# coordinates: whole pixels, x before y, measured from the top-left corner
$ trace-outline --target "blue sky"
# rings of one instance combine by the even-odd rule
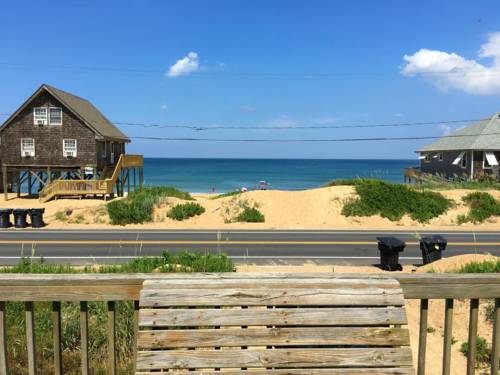
[[[5,2],[2,7],[0,66],[0,113],[11,113],[43,82],[91,100],[107,117],[116,122],[128,122],[206,126],[242,126],[351,125],[483,118],[500,110],[500,46],[499,1],[493,1],[319,1],[268,0],[188,1],[135,0],[125,1],[41,1]],[[224,143],[134,140],[127,150],[151,156],[184,157],[359,158],[415,158],[413,150],[426,141],[334,143]],[[362,129],[216,130],[161,129],[126,126],[121,127],[129,136],[294,139],[352,138],[442,135],[459,126],[432,125],[415,127]],[[437,71],[454,73],[440,75],[426,74]],[[332,74],[326,77],[307,75]]]

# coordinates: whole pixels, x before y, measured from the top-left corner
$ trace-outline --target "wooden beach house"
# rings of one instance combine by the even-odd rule
[[[136,170],[138,170],[139,186],[142,181],[143,158],[139,155],[126,155],[125,148],[130,139],[87,100],[51,86],[44,84],[35,91],[0,127],[0,162],[2,166],[2,187],[6,200],[8,191],[17,191],[18,197],[21,192],[21,185],[26,184],[30,196],[36,189],[42,200],[69,195],[100,195],[105,197],[115,192],[119,195],[123,194],[125,184],[130,188],[131,181],[136,182]]]
[[[417,178],[424,174],[438,175],[448,179],[465,179],[469,180],[488,179],[500,179],[499,163],[500,159],[500,112],[488,118],[474,123],[417,150],[419,156],[420,168],[408,168],[406,172],[406,178]]]

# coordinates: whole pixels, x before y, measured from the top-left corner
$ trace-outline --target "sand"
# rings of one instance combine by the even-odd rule
[[[429,304],[426,367],[426,374],[440,374],[442,365],[444,325],[444,300],[430,300]],[[454,342],[452,345],[451,374],[460,375],[466,374],[466,358],[459,350],[462,343],[468,341],[469,302],[465,300],[454,300],[453,333]],[[253,272],[316,273],[328,272],[343,273],[358,273],[362,274],[373,273],[379,273],[392,274],[376,267],[342,266],[331,266],[316,265],[311,263],[298,266],[283,266],[279,265],[259,266],[250,264],[237,266],[237,272]],[[425,273],[432,269],[436,272],[452,272],[458,269],[463,265],[472,261],[498,260],[498,257],[483,255],[461,255],[444,259],[423,267],[405,266],[402,273]],[[416,368],[418,349],[418,342],[420,307],[420,300],[406,300],[406,307],[413,359]],[[486,339],[489,345],[491,345],[492,324],[486,318],[485,311],[488,301],[480,301],[478,334]],[[476,371],[477,374],[488,373],[483,367]]]
[[[174,198],[168,198],[155,210],[153,223],[126,226],[131,229],[159,229],[163,228],[182,229],[342,229],[423,230],[427,229],[440,230],[498,230],[500,227],[499,218],[493,218],[482,224],[474,224],[468,223],[460,226],[456,224],[457,215],[466,213],[468,209],[461,202],[461,197],[471,192],[471,190],[457,190],[441,191],[444,195],[455,201],[456,206],[443,215],[424,225],[406,217],[396,222],[376,216],[368,217],[345,217],[340,214],[345,201],[356,196],[352,186],[336,186],[300,191],[281,191],[275,190],[247,192],[238,196],[213,199],[208,194],[195,196],[196,200],[207,210],[203,215],[180,222],[165,217],[167,210],[181,200]],[[86,227],[85,228],[105,229],[110,227],[104,201],[93,199],[62,199],[41,203],[37,199],[17,198],[12,193],[8,201],[0,200],[0,208],[16,208],[44,207],[46,211],[45,219],[49,229]],[[256,205],[265,216],[265,223],[241,223],[229,222],[237,213],[241,204],[246,203],[252,205]],[[60,214],[56,218],[56,212],[72,211],[68,218]],[[489,191],[495,198],[500,199],[500,191]],[[122,228],[117,225],[112,228]]]

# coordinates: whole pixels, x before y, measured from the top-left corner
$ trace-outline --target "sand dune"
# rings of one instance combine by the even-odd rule
[[[454,190],[440,192],[456,202],[456,206],[443,215],[424,225],[406,217],[396,223],[378,216],[366,217],[345,217],[340,214],[345,200],[356,196],[352,186],[337,186],[300,191],[279,191],[275,190],[247,192],[235,197],[212,199],[206,195],[196,196],[197,201],[207,209],[203,215],[180,222],[167,218],[166,213],[168,209],[180,201],[175,198],[169,198],[154,211],[154,222],[140,225],[128,225],[127,228],[161,228],[192,229],[196,228],[231,229],[243,228],[248,229],[379,229],[403,230],[431,228],[437,230],[496,230],[500,228],[497,217],[479,225],[467,224],[456,226],[456,215],[468,212],[459,199],[472,190]],[[37,199],[19,199],[13,197],[8,201],[0,200],[0,207],[46,207],[46,219],[49,228],[66,228],[70,227],[103,228],[109,226],[104,201],[89,199],[61,199],[41,204]],[[257,205],[264,214],[266,219],[265,223],[241,223],[227,222],[242,202]],[[72,212],[67,221],[61,221],[56,218],[56,213],[68,210]],[[500,199],[500,191],[490,191],[496,198]]]

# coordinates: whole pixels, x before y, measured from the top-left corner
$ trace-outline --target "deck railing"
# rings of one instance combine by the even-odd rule
[[[36,324],[34,306],[43,301],[52,303],[52,317],[54,373],[62,374],[61,302],[70,301],[79,303],[81,366],[81,372],[86,375],[89,371],[88,323],[89,319],[88,302],[99,301],[106,304],[107,312],[107,335],[108,357],[107,367],[109,375],[117,373],[116,341],[116,305],[118,301],[133,301],[134,327],[129,328],[135,332],[137,328],[138,305],[139,293],[144,279],[180,279],[188,283],[193,279],[244,278],[317,278],[354,277],[359,278],[359,274],[273,274],[251,273],[223,273],[219,274],[104,274],[50,275],[0,274],[0,374],[8,374],[8,366],[6,313],[9,303],[18,302],[24,303],[28,365],[27,367],[29,375],[37,373],[36,357],[37,353],[35,331]],[[450,374],[454,299],[470,299],[470,320],[468,330],[469,348],[466,373],[470,375],[474,374],[477,336],[479,299],[494,299],[491,366],[490,374],[498,374],[500,347],[500,275],[494,274],[386,274],[382,275],[365,275],[364,277],[382,278],[393,277],[399,280],[406,299],[420,299],[420,320],[418,350],[418,374],[425,374],[427,325],[429,300],[434,299],[445,300],[443,349],[442,369],[433,373]]]

